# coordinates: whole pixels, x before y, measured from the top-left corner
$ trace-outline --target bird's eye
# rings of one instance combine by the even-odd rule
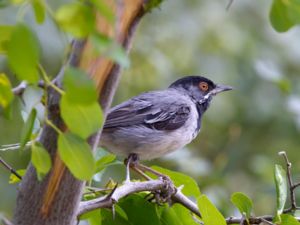
[[[200,82],[199,84],[199,88],[203,91],[207,91],[208,89],[208,84],[205,82]]]

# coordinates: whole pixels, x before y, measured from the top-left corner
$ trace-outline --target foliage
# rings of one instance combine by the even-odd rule
[[[292,27],[300,23],[300,2],[297,0],[292,0],[288,1],[282,0],[273,0],[273,3],[272,8],[270,14],[270,19],[273,27],[279,32],[284,32],[291,28]]]
[[[21,17],[15,25],[5,24],[0,26],[0,53],[7,57],[9,69],[19,81],[26,81],[29,85],[20,98],[26,103],[21,110],[25,118],[25,122],[21,131],[20,148],[24,148],[29,141],[31,152],[31,161],[36,169],[39,181],[50,171],[52,162],[48,152],[37,140],[37,136],[44,125],[51,126],[59,134],[58,143],[58,150],[61,158],[71,172],[76,178],[94,183],[100,181],[92,177],[112,165],[116,160],[114,155],[108,154],[95,158],[87,141],[88,137],[97,132],[103,124],[103,115],[99,105],[96,87],[93,81],[83,71],[67,66],[64,73],[64,78],[61,86],[51,81],[52,76],[47,73],[42,65],[40,41],[31,27]],[[96,54],[100,54],[118,63],[124,67],[129,67],[130,62],[123,48],[114,40],[95,31],[95,12],[99,13],[112,23],[115,21],[115,16],[109,7],[101,1],[90,1],[88,5],[80,1],[64,4],[53,12],[46,1],[37,0],[29,1],[15,1],[20,16],[27,11],[25,6],[30,5],[33,10],[36,22],[41,25],[48,19],[53,20],[59,29],[74,38],[90,38]],[[83,216],[82,219],[88,220],[90,224],[133,224],[189,225],[197,224],[188,210],[183,206],[176,204],[169,206],[165,204],[161,206],[145,201],[144,196],[149,193],[141,193],[131,195],[121,200],[115,207],[115,216],[109,209],[98,209]],[[202,217],[196,219],[202,221],[205,225],[226,224],[226,219],[206,195],[201,194],[197,183],[193,178],[181,173],[154,166],[153,168],[169,176],[178,188],[182,185],[183,193],[197,200]],[[275,30],[279,32],[285,32],[300,22],[299,1],[292,1],[274,0],[270,13],[270,21]],[[287,184],[286,171],[280,166],[276,164],[274,174],[275,185],[277,196],[276,221],[282,225],[300,224],[292,215],[284,214],[284,208],[287,197]],[[51,87],[61,95],[60,107],[61,116],[68,128],[68,132],[57,127],[47,118],[48,88],[39,88],[38,81],[43,80],[46,87]],[[11,107],[17,108],[13,103],[13,95],[11,83],[15,83],[14,78],[1,72],[0,77],[0,101],[1,113],[5,116],[5,110]],[[248,221],[253,213],[253,204],[251,199],[243,193],[237,192],[231,195],[231,201],[243,217]],[[145,8],[146,12],[158,6],[162,1],[149,1]],[[288,92],[291,87],[284,80],[280,80],[276,83]],[[15,183],[19,180],[12,175],[9,183]],[[28,101],[26,97],[31,95]]]
[[[84,72],[74,68],[68,67],[65,71],[63,82],[64,91],[54,84],[40,63],[40,52],[39,41],[30,27],[22,19],[14,25],[5,25],[1,26],[1,41],[0,39],[1,52],[6,55],[10,68],[16,75],[19,81],[25,81],[32,85],[25,90],[21,97],[24,97],[25,105],[22,113],[26,121],[22,130],[20,148],[23,148],[27,142],[31,141],[32,161],[38,172],[39,178],[41,174],[45,175],[49,171],[51,164],[49,157],[42,146],[37,146],[35,143],[36,136],[45,122],[54,128],[59,134],[58,146],[60,155],[67,166],[77,178],[87,180],[91,178],[94,172],[95,166],[94,160],[87,142],[87,138],[99,130],[103,123],[103,118],[101,109],[98,103],[97,91],[94,82]],[[94,2],[90,5],[77,1],[72,3],[64,4],[56,10],[55,16],[51,18],[63,30],[71,34],[76,38],[83,38],[89,35],[94,36],[100,35],[94,30],[95,24],[95,12],[101,13],[111,21],[113,20],[108,5]],[[50,121],[47,118],[45,107],[47,108],[47,89],[41,90],[42,94],[36,93],[30,98],[30,102],[26,102],[26,97],[27,89],[39,89],[37,84],[40,79],[44,79],[45,85],[53,88],[61,94],[60,109],[61,107],[61,116],[71,132],[64,134]],[[105,42],[94,40],[94,44],[110,54],[112,58],[124,65],[128,64],[128,59],[122,48],[113,40],[107,37]],[[36,20],[40,24],[44,23],[47,14],[53,15],[52,9],[47,6],[47,3],[41,0],[15,2],[21,12],[27,4],[31,4],[33,8]],[[11,104],[13,97],[11,90],[11,85],[5,74],[1,74],[1,92],[0,99],[1,106],[4,110]],[[112,45],[117,46],[117,48],[111,48]],[[39,162],[45,160],[45,164]],[[27,106],[32,104],[32,108]],[[33,105],[33,99],[36,99]],[[96,7],[92,7],[95,3]]]
[[[238,209],[241,214],[246,216],[247,219],[249,219],[251,215],[253,206],[252,200],[247,196],[244,194],[240,192],[235,192],[237,193],[233,193],[231,197],[231,201]]]

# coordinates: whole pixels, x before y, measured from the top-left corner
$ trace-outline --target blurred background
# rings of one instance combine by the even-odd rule
[[[299,161],[300,141],[300,62],[300,28],[294,28],[285,33],[277,33],[272,28],[269,19],[271,0],[261,1],[246,0],[242,1],[234,1],[229,10],[225,10],[229,1],[219,0],[204,1],[194,0],[185,1],[177,0],[165,0],[159,9],[155,9],[142,20],[135,37],[130,55],[131,65],[124,73],[114,100],[114,105],[142,92],[157,89],[163,89],[176,79],[186,75],[203,75],[218,83],[234,86],[234,91],[223,93],[214,99],[203,120],[201,131],[196,140],[185,148],[158,160],[146,163],[150,165],[156,164],[172,170],[179,171],[191,176],[197,181],[202,192],[208,195],[226,216],[236,214],[229,198],[233,192],[240,191],[245,193],[253,199],[255,212],[258,215],[274,213],[276,205],[275,188],[273,180],[273,170],[275,163],[284,165],[282,157],[277,156],[279,151],[285,150],[293,164],[293,173],[296,180],[300,180],[300,165]],[[24,17],[32,26],[40,40],[42,51],[42,62],[50,75],[54,75],[58,72],[66,53],[67,38],[59,32],[49,18],[43,25],[36,25],[34,18],[30,12]],[[0,166],[0,211],[10,218],[15,202],[17,185],[8,184],[9,173]],[[17,109],[11,121],[0,118],[0,145],[18,143],[23,122]],[[8,151],[0,153],[3,158],[17,169],[25,168],[30,158],[28,151]],[[0,8],[0,24],[15,24],[17,7]],[[110,177],[116,180],[124,180],[124,166],[118,165],[105,170],[104,182]],[[0,56],[0,71],[8,72],[5,58]],[[50,6],[55,9],[60,1],[51,1]],[[14,104],[19,105],[18,99]]]

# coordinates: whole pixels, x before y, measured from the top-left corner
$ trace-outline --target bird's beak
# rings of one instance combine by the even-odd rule
[[[228,91],[233,89],[233,87],[225,85],[218,84],[210,93],[213,95],[215,95],[221,92]]]

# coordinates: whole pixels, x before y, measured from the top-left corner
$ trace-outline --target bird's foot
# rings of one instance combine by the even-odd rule
[[[163,205],[161,204],[167,203],[171,204],[171,197],[176,193],[176,189],[173,183],[169,177],[165,176],[160,176],[159,179],[163,181],[163,187],[159,190],[153,191],[145,197],[150,202],[154,202],[158,204],[159,205]]]
[[[139,158],[137,154],[133,153],[131,153],[124,161],[125,166],[126,164],[126,176],[125,183],[129,183],[131,182],[130,175],[130,168],[134,169],[135,168],[138,163],[139,165]]]
[[[124,160],[124,164],[126,165],[126,178],[125,183],[131,182],[130,179],[130,169],[134,170],[136,172],[141,175],[141,176],[147,180],[152,180],[152,178],[147,175],[146,172],[147,172],[156,176],[160,178],[162,178],[166,180],[171,180],[168,176],[157,171],[153,169],[152,168],[139,163],[139,158],[137,154],[133,153],[132,153]]]

